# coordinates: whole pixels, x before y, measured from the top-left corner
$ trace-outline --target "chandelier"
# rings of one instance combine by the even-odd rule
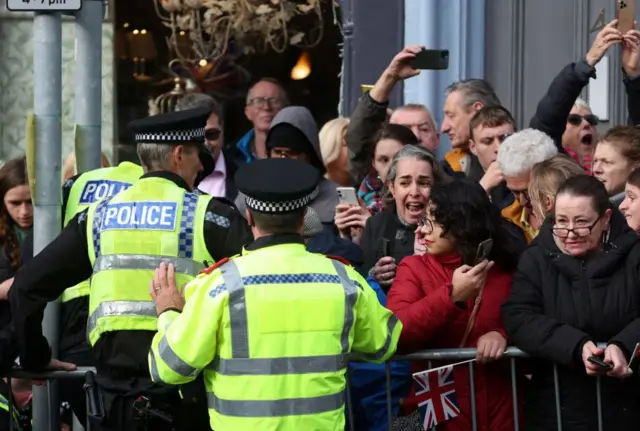
[[[202,59],[209,60],[215,59],[227,53],[232,46],[234,51],[246,54],[271,50],[281,54],[290,46],[306,49],[316,45],[322,40],[324,27],[322,8],[323,3],[330,4],[333,11],[334,21],[338,21],[335,0],[153,0],[156,12],[163,24],[171,30],[171,34],[167,39],[168,44],[178,58],[187,61],[196,62]]]

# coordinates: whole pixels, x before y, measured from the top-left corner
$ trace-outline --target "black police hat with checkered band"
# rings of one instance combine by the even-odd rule
[[[129,123],[129,128],[133,134],[136,143],[178,144],[189,143],[200,143],[204,145],[204,135],[205,125],[210,113],[207,108],[188,110],[157,115],[135,120]]]
[[[282,214],[292,212],[305,207],[309,204],[322,176],[319,171],[311,165],[297,160],[277,158],[257,160],[239,168],[235,176],[235,182],[238,190],[244,194],[247,208],[260,213]]]

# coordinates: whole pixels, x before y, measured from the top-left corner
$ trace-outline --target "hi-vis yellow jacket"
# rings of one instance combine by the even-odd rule
[[[343,430],[347,355],[358,351],[366,361],[383,362],[395,352],[402,325],[392,313],[380,305],[374,292],[354,269],[336,260],[307,252],[304,245],[292,243],[271,246],[245,253],[240,257],[218,263],[219,267],[207,274],[202,274],[186,286],[186,304],[182,313],[169,310],[159,315],[158,328],[149,357],[150,374],[155,381],[170,384],[183,384],[192,380],[203,370],[210,416],[210,426],[217,431],[256,430],[264,431]]]
[[[92,170],[80,175],[72,185],[69,195],[64,216],[64,227],[77,214],[87,208],[90,204],[112,196],[128,188],[144,174],[142,167],[129,162],[122,162],[117,166]],[[89,296],[89,281],[87,280],[65,290],[60,298],[63,303],[78,298]]]
[[[204,262],[214,262],[207,249],[203,235],[206,210],[212,197],[190,193],[170,180],[157,177],[147,177],[139,180],[128,189],[89,207],[87,218],[88,251],[93,270],[89,300],[89,316],[87,327],[89,341],[92,347],[105,332],[113,331],[134,330],[155,331],[157,318],[155,305],[149,293],[149,283],[161,262],[174,263],[179,287],[192,280],[205,266]]]

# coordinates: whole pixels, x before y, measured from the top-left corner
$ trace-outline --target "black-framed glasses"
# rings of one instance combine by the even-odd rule
[[[592,126],[596,126],[599,124],[599,120],[597,116],[593,114],[589,114],[584,116],[577,114],[570,114],[567,119],[570,124],[574,126],[578,126],[585,120]]]
[[[428,217],[424,216],[420,219],[420,220],[418,224],[419,228],[424,228],[426,232],[426,234],[430,234],[433,232],[434,228],[433,223]]]
[[[206,140],[211,141],[213,141],[218,140],[221,134],[221,130],[217,128],[213,128],[205,130],[204,135]]]
[[[279,97],[256,97],[249,99],[248,104],[257,108],[263,108],[267,106],[272,107],[279,107],[283,105],[283,100]]]
[[[591,225],[580,227],[569,228],[555,227],[557,226],[552,227],[552,234],[559,238],[567,238],[571,232],[578,237],[585,237],[591,234],[592,231],[601,218],[600,215]]]

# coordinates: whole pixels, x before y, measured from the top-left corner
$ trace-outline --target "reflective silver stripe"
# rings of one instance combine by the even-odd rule
[[[150,373],[151,377],[154,382],[158,383],[162,382],[157,366],[155,355],[153,351],[151,351],[149,356],[150,358]]]
[[[199,370],[183,361],[173,350],[169,344],[165,336],[163,336],[160,341],[158,347],[158,353],[161,359],[171,370],[180,375],[186,377],[197,376]]]
[[[89,318],[87,324],[87,330],[89,334],[95,328],[98,320],[105,317],[120,316],[132,316],[157,317],[156,307],[154,301],[110,301],[100,303],[96,310],[92,314]]]
[[[362,359],[368,361],[373,361],[380,360],[387,354],[391,344],[394,329],[398,323],[398,318],[392,314],[389,318],[387,324],[387,336],[384,343],[383,347],[376,352],[372,353],[365,353],[357,352],[357,356]]]
[[[138,254],[118,254],[114,255],[102,255],[97,258],[94,264],[93,270],[94,274],[106,270],[116,270],[120,269],[129,270],[154,270],[160,266],[160,263],[171,264],[175,265],[176,273],[183,274],[195,277],[205,268],[204,263],[195,261],[191,259],[174,257]]]
[[[347,355],[327,355],[325,356],[299,357],[269,358],[233,359],[225,359],[217,358],[206,368],[222,375],[278,375],[295,374],[324,373],[337,372],[345,369],[347,365]]]
[[[227,400],[218,398],[214,393],[207,393],[208,407],[215,410],[222,415],[228,416],[257,418],[258,417],[281,417],[299,415],[318,414],[336,410],[344,406],[344,391],[334,394],[307,398],[291,399],[269,400]]]
[[[345,309],[344,324],[341,336],[341,345],[343,354],[349,353],[350,349],[350,342],[349,337],[351,329],[354,323],[354,309],[357,299],[358,294],[356,285],[348,276],[344,264],[335,260],[332,260],[333,265],[340,279],[345,292]]]
[[[236,265],[234,261],[229,261],[220,267],[224,283],[226,285],[228,293],[232,354],[232,358],[249,358],[249,346],[247,317],[245,288],[244,283]]]

